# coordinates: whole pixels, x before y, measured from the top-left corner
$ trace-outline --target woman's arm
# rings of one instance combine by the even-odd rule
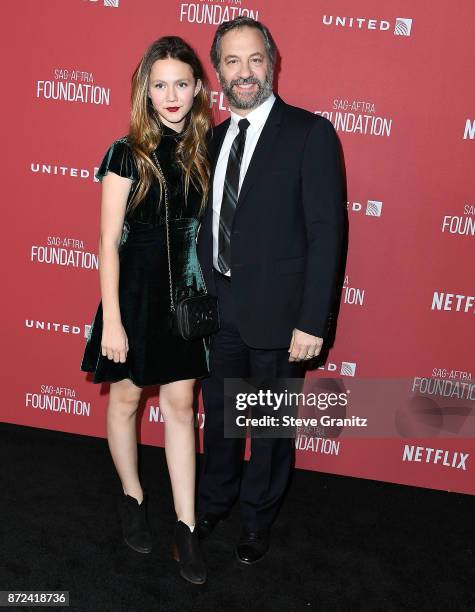
[[[118,251],[125,215],[127,200],[132,184],[131,180],[109,171],[102,181],[102,195],[99,252],[99,269],[103,316],[102,354],[115,362],[125,362],[128,345],[127,337],[122,324],[119,303],[119,258]]]

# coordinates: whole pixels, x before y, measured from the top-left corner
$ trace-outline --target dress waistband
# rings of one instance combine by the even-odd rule
[[[142,222],[140,221],[133,220],[129,221],[126,221],[129,231],[141,231],[160,230],[165,228],[165,222],[155,223]],[[198,219],[191,217],[192,218],[185,217],[183,218],[169,219],[169,227],[187,227],[196,225],[196,227],[199,223]]]
[[[122,244],[127,243],[135,245],[147,246],[156,243],[165,243],[166,239],[166,227],[165,223],[155,224],[136,221],[130,221],[125,224],[122,239]],[[196,218],[178,218],[169,221],[170,241],[172,245],[177,244],[186,243],[193,244],[196,240],[197,231],[199,223]]]

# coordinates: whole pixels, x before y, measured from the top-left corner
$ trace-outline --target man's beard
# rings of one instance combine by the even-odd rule
[[[228,100],[231,106],[241,110],[248,109],[252,109],[256,108],[272,94],[273,71],[269,70],[266,74],[264,81],[260,81],[257,77],[252,76],[245,79],[239,79],[233,80],[228,83],[219,71],[219,80],[224,93]],[[257,84],[257,90],[253,95],[242,98],[234,91],[233,87],[237,85],[245,85],[248,84]]]

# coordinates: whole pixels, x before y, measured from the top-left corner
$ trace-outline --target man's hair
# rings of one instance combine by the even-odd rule
[[[211,48],[210,53],[211,62],[216,70],[218,70],[221,58],[221,41],[223,36],[229,31],[246,27],[254,28],[260,31],[263,36],[267,53],[273,68],[275,66],[277,55],[277,47],[268,28],[260,22],[248,17],[239,17],[230,21],[224,22],[217,28]]]

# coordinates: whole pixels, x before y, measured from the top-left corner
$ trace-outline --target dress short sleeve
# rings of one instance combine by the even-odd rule
[[[95,176],[100,182],[109,171],[121,176],[136,181],[138,177],[138,173],[136,164],[134,160],[132,152],[125,136],[115,141],[109,148],[103,159],[101,164]]]

